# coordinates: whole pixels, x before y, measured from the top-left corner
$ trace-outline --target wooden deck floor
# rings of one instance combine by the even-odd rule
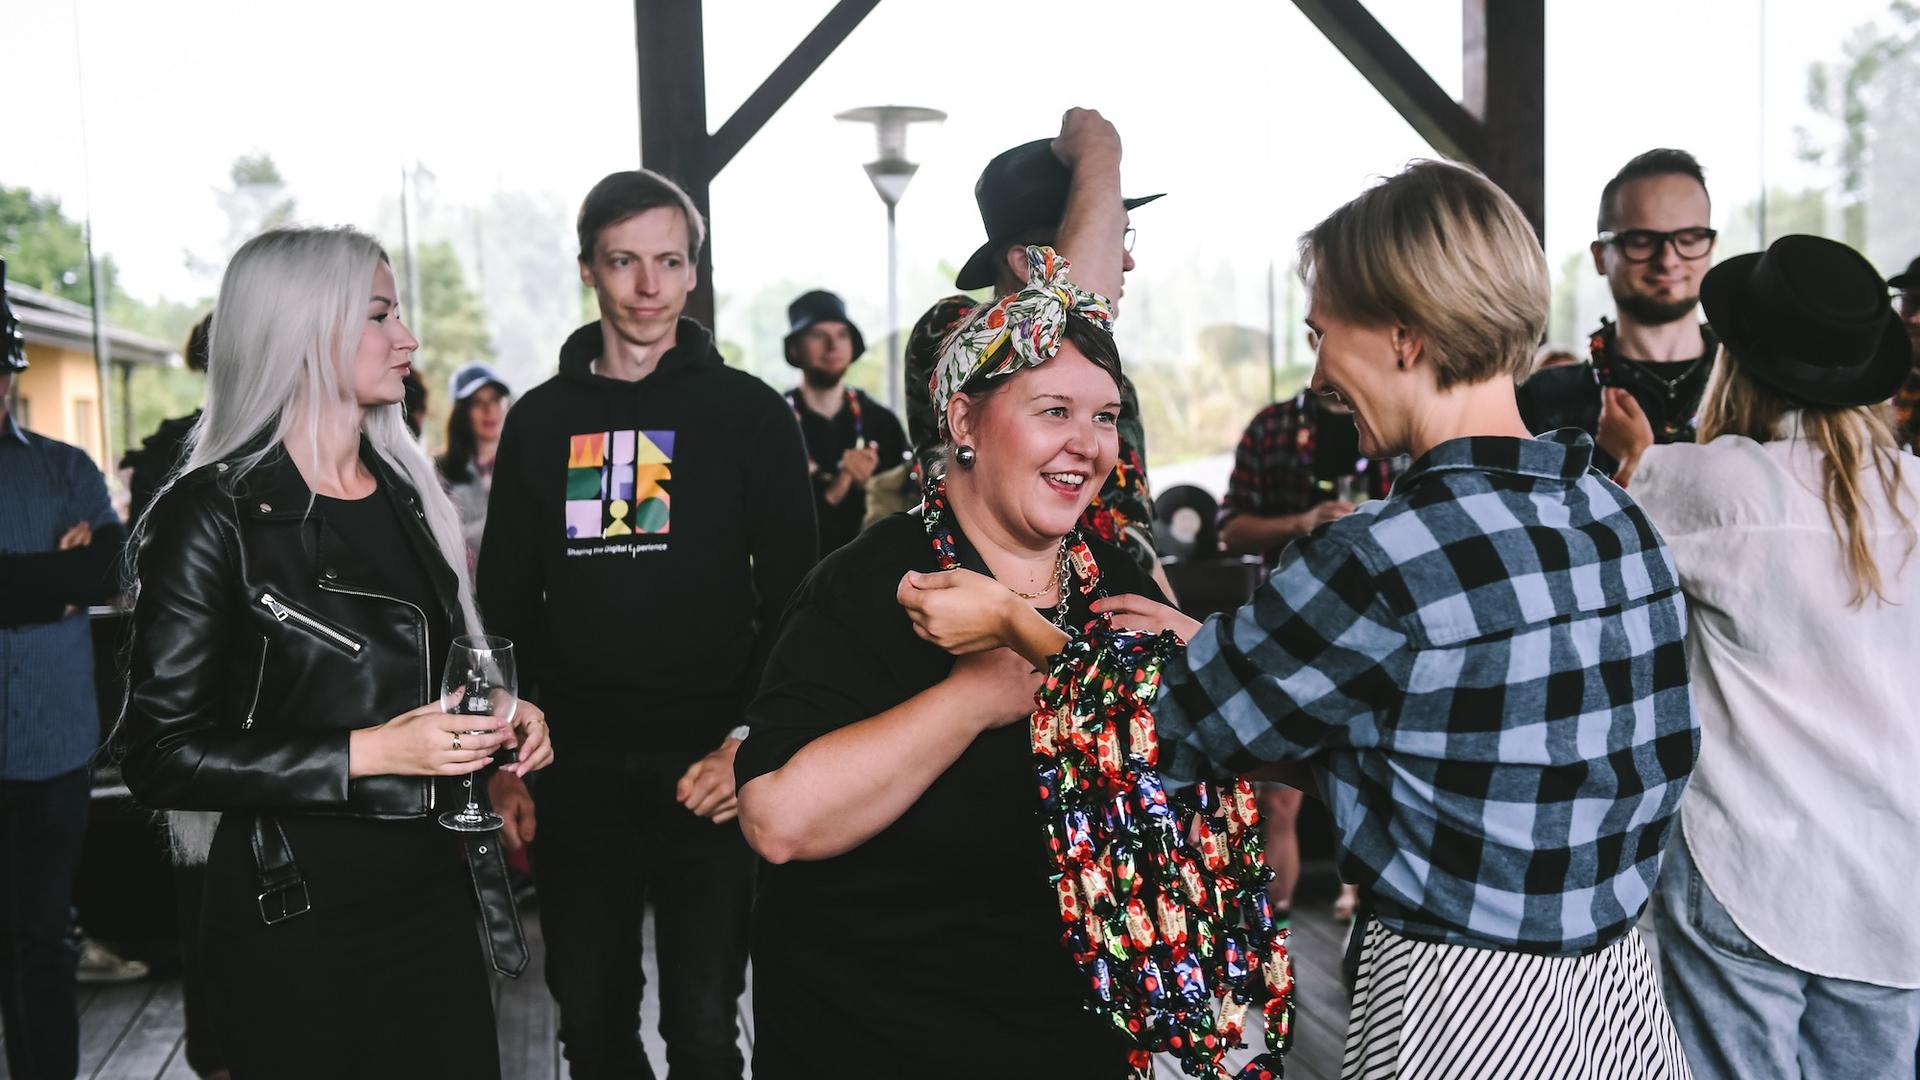
[[[176,979],[155,979],[134,983],[82,989],[80,1077],[98,1080],[194,1080],[183,1050],[184,1014],[180,981]],[[1299,1080],[1334,1080],[1338,1075],[1348,1007],[1338,972],[1347,930],[1329,917],[1334,883],[1325,867],[1313,867],[1302,884],[1293,921],[1298,994],[1295,1048],[1288,1060],[1288,1075]],[[528,973],[519,980],[497,980],[496,1001],[503,1074],[509,1080],[564,1080],[567,1074],[556,1037],[557,1014],[540,975],[544,952],[537,915],[530,913],[528,925],[534,957]],[[658,1009],[651,994],[643,1008],[643,1028],[650,1057],[664,1075],[664,1048],[657,1037]],[[751,1052],[751,985],[742,1002],[742,1048]],[[1258,1030],[1248,1032],[1249,1048],[1231,1056],[1236,1064],[1252,1057],[1262,1045]],[[1170,1078],[1183,1076],[1174,1062],[1162,1061],[1156,1075]],[[646,965],[650,984],[654,976],[649,922]],[[9,1075],[0,1059],[0,1080]],[[1004,1077],[1018,1076],[1011,1063]]]

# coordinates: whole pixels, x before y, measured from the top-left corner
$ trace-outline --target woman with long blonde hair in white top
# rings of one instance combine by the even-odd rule
[[[1920,935],[1912,917],[1920,873],[1920,723],[1914,715],[1913,649],[1920,640],[1920,568],[1913,565],[1920,462],[1898,450],[1881,407],[1912,367],[1912,353],[1878,273],[1845,245],[1810,236],[1787,236],[1763,252],[1728,259],[1704,278],[1701,302],[1723,346],[1698,418],[1699,444],[1658,445],[1630,396],[1610,390],[1600,425],[1600,443],[1624,463],[1619,476],[1671,546],[1689,606],[1688,652],[1703,747],[1656,896],[1665,996],[1697,1078],[1910,1076],[1920,1027]]]

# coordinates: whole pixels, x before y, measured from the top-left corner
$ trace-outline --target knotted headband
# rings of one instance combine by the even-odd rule
[[[1030,246],[1026,250],[1030,271],[1026,286],[988,306],[977,307],[946,338],[932,376],[930,391],[939,430],[945,432],[947,404],[974,377],[998,378],[1044,362],[1057,354],[1069,318],[1077,316],[1110,333],[1113,323],[1110,300],[1079,288],[1068,279],[1069,262],[1049,247]]]

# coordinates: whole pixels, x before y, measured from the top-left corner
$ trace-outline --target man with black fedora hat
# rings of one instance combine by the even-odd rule
[[[843,385],[847,371],[865,352],[865,339],[848,315],[841,297],[828,290],[812,290],[795,299],[788,307],[790,329],[784,340],[785,360],[802,373],[802,384],[786,393],[802,432],[808,455],[822,557],[857,536],[866,513],[868,482],[877,470],[899,464],[907,454],[906,436],[897,417],[861,390]]]
[[[955,286],[965,290],[992,288],[996,297],[1017,291],[1027,280],[1026,246],[1051,245],[1069,259],[1095,244],[1120,244],[1123,273],[1135,268],[1129,211],[1163,197],[1163,193],[1127,199],[1120,192],[1121,143],[1116,128],[1095,110],[1075,108],[1065,113],[1058,136],[1020,144],[991,158],[976,183],[975,197],[987,238],[956,274]],[[1119,463],[1083,516],[1081,528],[1123,548],[1171,596],[1152,536],[1153,504],[1147,477],[1146,444],[1137,391],[1123,374]],[[908,429],[922,470],[932,467],[940,446],[928,387],[942,338],[975,304],[969,296],[953,295],[935,302],[913,327],[904,353]],[[1124,288],[1113,299],[1117,315]]]
[[[75,975],[83,955],[69,934],[73,889],[85,840],[93,757],[100,742],[93,648],[86,608],[117,593],[125,530],[111,505],[104,477],[84,450],[31,431],[14,412],[15,379],[29,369],[24,337],[5,299],[5,261],[0,259],[0,869],[0,1030],[5,1032],[5,1065],[15,1077],[74,1077],[80,1048]]]
[[[1889,446],[1881,405],[1911,372],[1914,352],[1877,271],[1858,252],[1825,238],[1790,234],[1759,253],[1731,257],[1705,275],[1700,301],[1725,345],[1699,415],[1699,445],[1659,446],[1631,395],[1610,391],[1600,438],[1623,463],[1631,495],[1665,539],[1688,604],[1687,664],[1700,725],[1700,757],[1666,850],[1655,897],[1664,999],[1697,1080],[1769,1076],[1852,1077],[1909,1075],[1920,1034],[1920,938],[1911,931],[1913,867],[1920,862],[1920,789],[1909,780],[1920,767],[1920,727],[1912,722],[1910,651],[1920,632],[1920,575],[1912,564],[1920,475],[1914,457]]]
[[[1904,271],[1889,278],[1887,284],[1894,294],[1893,302],[1916,356],[1916,368],[1920,368],[1920,258],[1916,258],[1909,263]],[[1893,399],[1896,422],[1896,438],[1904,449],[1913,450],[1920,445],[1920,371],[1911,373]]]

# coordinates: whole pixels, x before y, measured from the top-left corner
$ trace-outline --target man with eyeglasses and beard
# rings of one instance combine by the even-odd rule
[[[1694,441],[1694,420],[1719,345],[1711,329],[1697,317],[1700,282],[1711,263],[1717,232],[1709,226],[1711,206],[1701,166],[1688,151],[1664,148],[1647,151],[1630,160],[1604,187],[1600,201],[1597,236],[1590,246],[1596,271],[1607,278],[1615,302],[1617,321],[1604,319],[1590,339],[1590,361],[1539,370],[1517,389],[1523,418],[1536,434],[1568,426],[1594,434],[1600,423],[1602,387],[1619,387],[1630,392],[1649,417],[1658,443]]]

